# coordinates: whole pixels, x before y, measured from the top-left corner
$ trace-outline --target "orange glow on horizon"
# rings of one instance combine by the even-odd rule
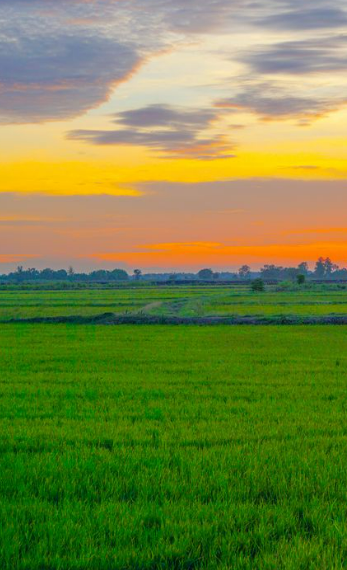
[[[188,267],[206,265],[217,267],[224,267],[238,263],[276,263],[294,265],[303,261],[314,262],[321,256],[326,257],[331,257],[337,262],[347,262],[347,239],[343,242],[318,242],[307,244],[283,245],[276,244],[256,246],[227,246],[220,244],[207,243],[187,244],[160,244],[148,246],[146,251],[96,254],[92,256],[100,261],[113,262],[121,262],[142,267]]]

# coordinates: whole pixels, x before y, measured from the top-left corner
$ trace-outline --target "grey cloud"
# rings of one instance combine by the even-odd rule
[[[335,31],[347,24],[344,0],[316,0],[313,7],[304,5],[297,0],[207,0],[113,0],[0,0],[0,122],[40,122],[77,116],[105,101],[115,85],[125,79],[145,61],[159,51],[172,48],[193,34],[226,33],[231,36],[234,31],[254,29],[259,37],[268,28],[281,32],[311,30],[309,39],[298,41],[283,41],[271,46],[257,46],[242,55],[234,53],[233,58],[248,66],[252,73],[276,75],[284,73],[290,75],[321,72],[344,71],[346,66],[346,37],[329,34],[331,38],[316,38],[315,30]],[[130,119],[141,122],[141,116],[135,114],[118,118],[118,125],[131,125]],[[160,127],[160,109],[157,110],[154,127]],[[168,110],[165,110],[163,121],[168,122]],[[135,127],[147,126],[134,123]],[[147,121],[151,120],[147,109]]]
[[[341,28],[347,26],[347,12],[340,8],[332,6],[324,6],[320,7],[314,6],[315,7],[297,9],[276,13],[264,18],[260,19],[259,24],[277,30],[309,30],[328,29]]]
[[[222,26],[231,21],[235,8],[239,6],[239,1],[232,2],[225,0],[211,0],[207,3],[200,0],[174,0],[152,0],[152,5],[161,11],[164,20],[169,28],[177,31],[184,32],[197,33],[210,32]]]
[[[347,96],[344,98],[320,98],[316,96],[306,97],[291,95],[288,90],[274,84],[261,83],[259,84],[245,87],[244,90],[232,97],[217,101],[216,106],[220,108],[248,111],[257,115],[264,119],[289,119],[293,118],[301,120],[301,124],[306,124],[315,119],[321,116],[329,113],[347,104]]]
[[[216,114],[214,110],[189,110],[177,108],[171,106],[158,104],[159,105],[150,105],[143,108],[124,111],[114,116],[114,122],[131,127],[145,128],[150,127],[150,128],[161,127],[177,129],[182,128],[200,128],[209,124],[214,119]]]
[[[128,129],[114,130],[116,131],[90,130],[72,130],[68,136],[69,140],[81,140],[99,145],[115,145],[119,144],[144,145],[159,150],[166,150],[170,149],[177,144],[184,145],[194,140],[194,136],[188,132],[169,131],[163,132],[138,132]]]
[[[31,38],[19,38],[15,41],[0,39],[0,66],[1,70],[0,87],[0,122],[38,122],[75,116],[95,106],[105,100],[113,84],[124,79],[140,62],[140,56],[130,47],[107,38],[99,38],[92,35],[67,35],[61,34],[51,38],[43,36]]]
[[[216,110],[192,110],[163,105],[152,105],[147,107],[123,112],[115,116],[114,122],[121,127],[113,130],[76,130],[68,132],[68,139],[73,140],[80,140],[97,145],[131,145],[144,146],[169,158],[193,158],[203,160],[209,160],[234,157],[230,152],[230,146],[223,141],[222,137],[208,138],[201,137],[201,134],[219,114]]]
[[[254,29],[257,37],[269,28],[281,33],[310,30],[310,39],[278,42],[274,45],[256,46],[240,55],[234,52],[233,59],[245,64],[252,74],[291,75],[345,71],[347,43],[344,35],[318,38],[314,30],[335,31],[347,24],[347,18],[344,0],[318,0],[309,8],[297,0],[209,0],[205,2],[200,0],[65,0],[0,0],[0,122],[39,122],[77,116],[105,101],[117,83],[123,81],[145,61],[159,51],[177,45],[177,40],[186,39],[192,35],[226,32],[231,36],[234,31]],[[167,126],[172,120],[172,130],[177,129],[179,119],[174,113],[170,119],[168,109],[155,108],[151,111],[147,108],[144,114],[140,109],[118,117],[118,126],[127,126],[122,133],[125,139],[132,137],[126,131],[134,126],[138,128]],[[293,107],[306,107],[305,97],[291,97],[288,103]],[[153,149],[166,143],[154,136]],[[281,116],[282,99],[277,104],[277,116]],[[120,135],[120,128],[112,137],[115,142]],[[258,106],[268,107],[268,101],[264,100]],[[182,128],[186,129],[188,117],[185,116]],[[141,142],[142,132],[134,135]],[[191,128],[194,129],[194,118],[191,114]]]
[[[248,53],[240,57],[240,61],[249,65],[254,72],[264,74],[301,74],[325,72],[338,71],[343,71],[346,69],[347,57],[347,38],[344,34],[331,38],[324,38],[320,40],[306,40],[277,43],[269,47],[260,46]]]

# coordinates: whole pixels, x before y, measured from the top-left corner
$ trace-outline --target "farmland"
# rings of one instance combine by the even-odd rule
[[[333,315],[347,315],[347,289],[338,285],[311,285],[304,289],[294,288],[281,290],[275,286],[269,286],[266,292],[254,292],[246,285],[215,286],[198,284],[193,286],[174,286],[156,287],[151,285],[138,287],[130,286],[117,289],[58,290],[23,290],[19,288],[11,290],[0,289],[0,321],[41,317],[71,316],[75,315],[88,316],[98,315],[104,313],[176,316],[181,317],[199,317],[245,315],[263,315],[267,316],[282,315],[316,316]]]
[[[347,328],[332,326],[213,327],[128,325],[119,327],[17,323],[3,322],[0,326],[1,381],[0,386],[0,568],[6,570],[128,570],[197,569],[220,570],[345,568],[347,553],[347,395]],[[111,290],[61,291],[0,291],[1,319],[77,314],[118,310],[154,313],[209,314],[236,311],[299,311],[345,311],[347,292],[334,286],[304,290],[251,292],[246,287],[173,287]]]

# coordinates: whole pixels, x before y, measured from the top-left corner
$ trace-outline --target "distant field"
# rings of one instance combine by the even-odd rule
[[[280,291],[278,286],[269,286],[264,293],[253,293],[249,286],[240,285],[220,286],[207,286],[198,284],[191,286],[156,286],[126,287],[111,289],[62,290],[53,291],[15,290],[0,290],[0,321],[35,317],[80,316],[90,316],[104,313],[157,315],[185,317],[234,316],[256,315],[271,316],[285,315],[310,316],[347,315],[347,290],[334,285],[313,285],[302,289],[294,288]]]
[[[177,300],[198,297],[202,294],[222,294],[226,289],[202,287],[196,287],[152,287],[109,289],[66,290],[50,291],[41,290],[37,291],[25,290],[0,291],[0,320],[6,320],[14,318],[23,318],[53,316],[82,315],[93,315],[107,312],[122,313],[126,314],[143,310],[147,307],[151,309],[154,302],[169,304]]]
[[[0,328],[1,381],[0,386],[0,514],[0,569],[5,570],[77,570],[248,569],[343,569],[347,558],[347,331],[345,327],[146,327],[99,327],[3,324]]]

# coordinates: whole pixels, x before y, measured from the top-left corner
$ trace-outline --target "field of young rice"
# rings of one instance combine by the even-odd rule
[[[204,293],[213,294],[217,293],[222,294],[225,289],[192,287],[142,287],[124,288],[117,289],[56,290],[50,291],[41,290],[37,291],[31,290],[0,290],[0,320],[18,319],[23,318],[80,315],[84,316],[100,314],[107,312],[122,313],[126,314],[140,311],[160,303],[170,303],[183,298],[193,298]]]
[[[248,285],[210,286],[197,284],[192,286],[160,286],[124,287],[117,289],[102,289],[37,291],[23,290],[0,290],[0,322],[15,319],[23,319],[40,317],[93,316],[105,313],[112,313],[123,315],[156,315],[186,317],[232,316],[242,315],[270,316],[286,315],[311,316],[347,315],[347,290],[329,286],[312,285],[306,289],[297,289],[278,291],[275,286],[268,286],[266,291],[258,293],[252,291]]]
[[[246,569],[344,569],[347,555],[347,330],[343,327],[187,327],[139,326],[105,327],[52,325],[2,324],[0,328],[0,482],[0,569],[5,570],[79,570]]]

